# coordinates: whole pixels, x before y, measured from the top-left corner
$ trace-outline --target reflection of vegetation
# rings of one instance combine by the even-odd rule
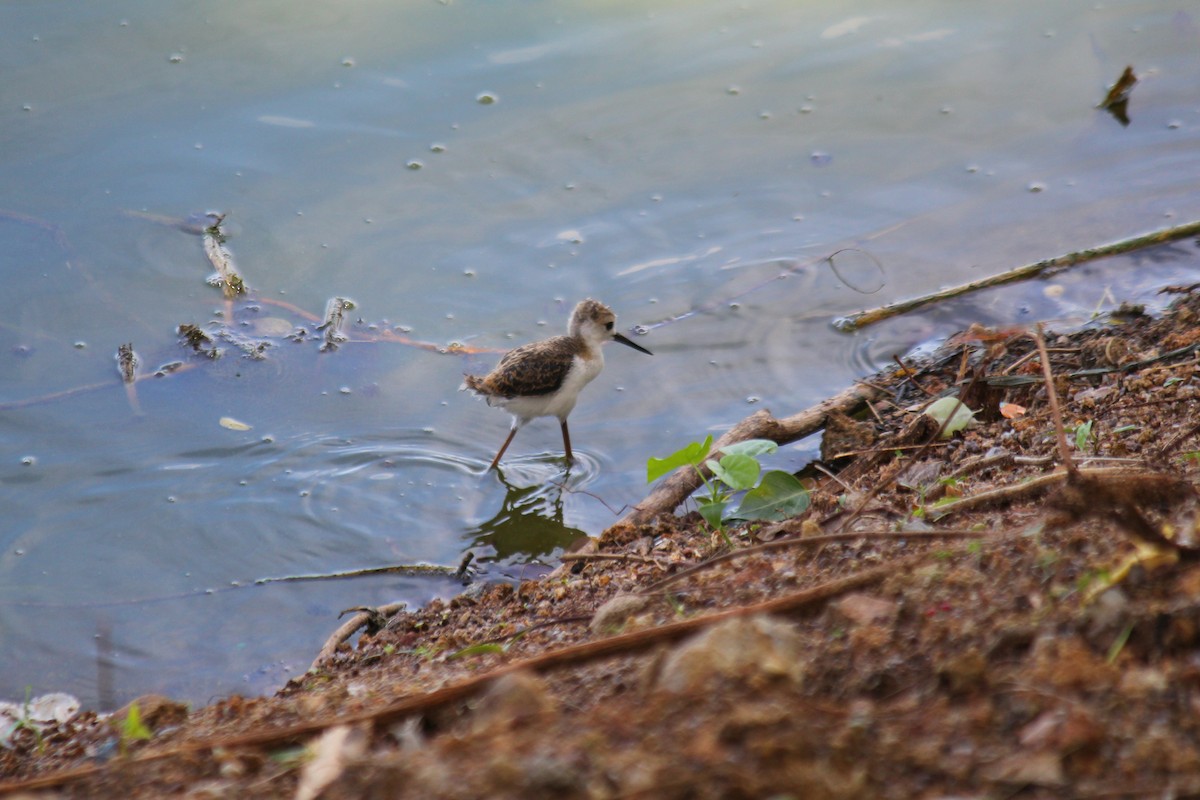
[[[554,484],[517,487],[506,482],[503,478],[507,491],[503,505],[496,515],[468,532],[473,547],[483,545],[494,549],[497,560],[504,561],[515,558],[525,562],[533,557],[550,555],[557,549],[566,547],[586,535],[583,531],[565,526],[563,521],[562,488]]]

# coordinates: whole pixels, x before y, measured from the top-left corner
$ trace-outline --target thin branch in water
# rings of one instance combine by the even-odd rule
[[[852,332],[883,320],[906,313],[945,300],[962,296],[982,289],[995,287],[1036,277],[1102,258],[1126,253],[1139,249],[1167,243],[1200,234],[1200,220],[1108,243],[1097,247],[1069,253],[1029,264],[976,281],[913,298],[895,302],[873,309],[858,312],[835,320],[834,327],[842,332]]]

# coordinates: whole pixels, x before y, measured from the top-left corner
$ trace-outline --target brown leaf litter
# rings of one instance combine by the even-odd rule
[[[186,714],[161,697],[143,717],[156,734],[118,754],[119,727],[86,712],[41,733],[20,730],[0,753],[0,790],[41,790],[65,797],[711,798],[1134,797],[1200,793],[1200,564],[1196,564],[1197,353],[1200,348],[1200,296],[1187,292],[1161,320],[1135,314],[1109,326],[1048,338],[1045,366],[1030,331],[968,331],[927,362],[906,365],[869,381],[884,399],[835,422],[837,444],[825,456],[840,472],[812,475],[812,506],[802,519],[732,528],[732,551],[693,514],[617,524],[550,576],[518,585],[480,585],[453,599],[395,615],[268,699],[232,697]],[[919,407],[952,386],[980,423],[943,442]],[[1060,407],[1061,428],[1052,421],[1051,399]]]

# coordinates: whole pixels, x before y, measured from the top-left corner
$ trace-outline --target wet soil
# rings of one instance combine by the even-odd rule
[[[26,791],[66,797],[719,798],[1179,797],[1200,793],[1200,557],[1196,547],[1200,296],[1186,291],[1160,320],[1130,312],[1075,335],[1045,334],[1054,389],[1051,397],[1031,331],[967,331],[930,360],[870,379],[885,397],[853,417],[832,419],[824,453],[829,473],[812,472],[812,506],[800,519],[731,527],[728,542],[691,514],[664,513],[649,525],[617,524],[552,575],[517,586],[479,584],[458,598],[394,615],[267,699],[233,697],[194,711],[152,696],[137,703],[152,738],[139,740],[130,726],[86,712],[40,733],[22,729],[0,753],[0,793]],[[920,409],[932,396],[956,386],[979,423],[945,441]],[[1053,421],[1052,398],[1061,406],[1062,427]]]

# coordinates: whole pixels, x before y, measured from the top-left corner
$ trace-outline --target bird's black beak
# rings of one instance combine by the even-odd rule
[[[649,355],[654,355],[649,350],[637,344],[620,333],[615,333],[613,337],[615,341],[628,346],[639,351]]]

